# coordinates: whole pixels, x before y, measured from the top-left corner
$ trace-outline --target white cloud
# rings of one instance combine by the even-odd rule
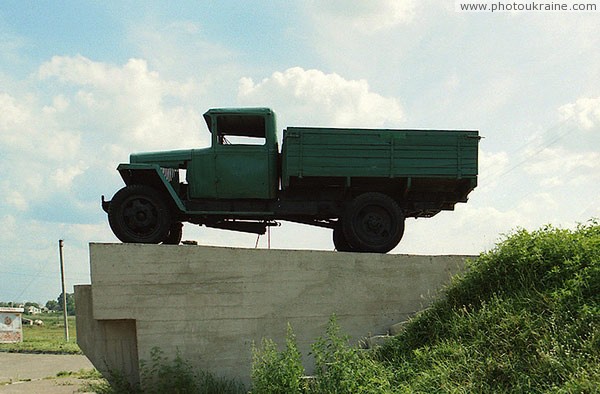
[[[530,163],[525,167],[528,172],[535,175],[541,175],[565,172],[570,172],[577,168],[600,169],[600,152],[573,152],[561,147],[550,147],[544,149],[536,156],[536,160]]]
[[[60,100],[54,100],[53,106],[64,110],[68,103],[72,101],[72,117],[77,111],[79,119],[87,119],[89,124],[102,125],[107,136],[120,139],[130,145],[155,149],[165,149],[179,147],[180,141],[197,141],[200,120],[197,108],[187,101],[194,89],[193,83],[181,83],[162,79],[158,73],[149,69],[146,61],[141,59],[130,59],[121,67],[91,60],[79,55],[74,57],[56,56],[41,66],[38,73],[41,80],[56,78],[67,86],[73,86],[78,89],[71,99],[63,96]],[[165,104],[165,100],[173,100],[175,104]]]
[[[88,243],[91,239],[98,241],[108,241],[107,237],[102,235],[103,230],[100,225],[70,225],[55,223],[50,226],[43,222],[14,215],[0,216],[0,226],[3,230],[0,234],[0,244],[5,245],[0,263],[6,263],[1,266],[3,279],[16,285],[3,288],[3,300],[11,300],[20,301],[24,299],[44,302],[58,295],[60,287],[60,277],[58,259],[58,239],[65,239],[64,255],[65,261],[65,273],[68,292],[73,292],[72,286],[78,284],[89,283],[89,268]]]
[[[36,128],[35,126],[36,120],[32,114],[30,109],[34,104],[30,98],[26,98],[19,99],[7,93],[0,93],[0,128],[0,142],[5,150],[9,150],[13,151],[20,148],[26,150],[34,146],[40,141],[32,137]]]
[[[26,199],[19,191],[13,190],[9,190],[9,188],[2,188],[6,193],[4,200],[7,205],[12,207],[20,211],[24,211],[28,208],[28,204]]]
[[[346,28],[350,27],[365,33],[392,28],[400,24],[411,22],[414,16],[416,4],[416,0],[330,0],[328,1],[314,1],[311,3],[316,18],[320,20],[327,20],[328,23],[338,23]]]
[[[15,97],[3,92],[0,96],[0,106],[2,110],[0,114],[0,141],[9,152],[20,153],[25,160],[26,153],[36,153],[28,158],[35,157],[37,162],[40,159],[68,157],[77,153],[79,147],[78,143],[79,139],[77,133],[58,127],[53,116],[55,111],[47,111],[49,107],[39,108],[38,99],[30,94],[22,97]],[[59,98],[54,104],[60,107],[64,105]]]
[[[0,106],[2,110],[0,114],[0,131],[2,132],[2,136],[6,137],[11,129],[23,123],[27,119],[28,115],[27,109],[19,105],[15,99],[15,98],[6,93],[0,93]]]
[[[542,187],[555,187],[564,185],[579,186],[596,183],[600,180],[600,152],[576,152],[560,147],[552,147],[543,149],[535,158],[525,165],[526,172],[536,177]]]
[[[58,168],[51,176],[51,180],[56,184],[57,188],[66,189],[70,188],[74,178],[84,173],[89,166],[82,161],[79,161],[76,165],[65,168]]]
[[[216,40],[207,38],[202,21],[176,20],[167,22],[151,18],[147,18],[129,27],[128,40],[147,61],[155,69],[173,79],[194,81],[194,83],[201,93],[207,93],[212,96],[219,95],[217,89],[221,90],[225,89],[225,83],[232,80],[232,73],[237,74],[241,67],[238,61],[236,51],[229,47],[221,44]]]
[[[573,103],[565,104],[558,109],[562,120],[567,120],[572,119],[576,121],[579,126],[586,130],[589,130],[600,125],[600,97],[590,98],[585,97],[577,100]]]
[[[2,166],[4,176],[0,185],[4,207],[0,206],[0,214],[14,211],[20,213],[19,220],[49,221],[55,223],[91,223],[103,217],[98,202],[100,194],[111,194],[121,182],[115,168],[119,162],[126,161],[131,152],[143,150],[168,149],[202,146],[201,139],[209,140],[199,131],[201,118],[195,102],[189,102],[194,85],[162,79],[157,72],[149,69],[145,60],[131,59],[121,66],[91,60],[82,56],[69,57],[56,56],[38,68],[36,85],[24,85],[30,91],[0,92],[0,141],[4,160]]]
[[[400,123],[403,118],[403,110],[397,99],[384,97],[371,91],[368,83],[364,80],[347,80],[335,73],[327,74],[318,70],[308,70],[298,67],[294,67],[281,72],[276,72],[256,84],[251,78],[241,78],[239,87],[238,100],[245,105],[264,105],[268,103],[277,103],[277,109],[282,116],[305,125],[317,125],[343,127],[377,127]]]
[[[44,106],[42,110],[46,114],[50,114],[63,112],[70,106],[70,102],[64,95],[60,94],[52,98],[52,105],[48,106]]]
[[[478,157],[479,163],[479,171],[480,177],[487,180],[492,181],[498,176],[506,171],[510,163],[510,161],[507,153],[503,151],[501,152],[488,152],[480,148]]]

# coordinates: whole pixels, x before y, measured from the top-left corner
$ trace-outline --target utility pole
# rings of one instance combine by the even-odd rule
[[[64,327],[65,341],[69,341],[68,323],[67,312],[67,302],[66,298],[67,296],[65,288],[64,262],[63,255],[63,242],[62,238],[59,242],[60,269],[61,273],[62,293],[62,299]]]

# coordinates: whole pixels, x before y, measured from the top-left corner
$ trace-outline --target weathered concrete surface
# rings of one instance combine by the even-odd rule
[[[131,319],[122,319],[118,320],[110,319],[94,319],[93,310],[92,286],[88,285],[75,286],[75,302],[77,306],[77,342],[84,353],[98,370],[102,372],[106,377],[110,376],[110,372],[116,372],[127,377],[132,384],[139,383],[139,366],[136,333],[136,321]]]
[[[138,361],[150,359],[151,348],[158,347],[172,359],[177,351],[194,366],[228,378],[237,378],[248,383],[251,369],[251,346],[266,337],[283,345],[288,322],[292,325],[301,351],[306,357],[305,365],[312,365],[307,355],[314,340],[323,335],[330,316],[335,313],[343,331],[355,341],[367,336],[387,333],[390,326],[405,319],[428,304],[435,293],[455,273],[462,269],[466,256],[427,256],[367,254],[314,251],[260,250],[194,246],[119,244],[90,244],[92,286],[77,286],[76,291],[78,310],[78,340],[84,352],[100,371],[111,369],[121,371],[133,381],[139,380]]]
[[[94,367],[85,356],[77,355],[24,354],[20,353],[10,353],[0,352],[0,394],[38,393],[51,394],[62,394],[82,392],[84,381],[72,376],[66,376],[56,377],[59,372],[77,372],[81,370],[90,370]]]

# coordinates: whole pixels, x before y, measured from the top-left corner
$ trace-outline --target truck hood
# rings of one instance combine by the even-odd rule
[[[184,167],[186,162],[192,159],[192,150],[174,150],[172,151],[146,152],[140,153],[134,153],[130,155],[130,163],[139,163],[156,164],[161,167],[170,168],[177,168]]]

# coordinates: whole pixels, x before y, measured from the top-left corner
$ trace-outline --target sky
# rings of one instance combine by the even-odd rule
[[[73,292],[73,285],[89,283],[89,242],[116,242],[100,204],[100,195],[110,198],[123,184],[115,166],[127,161],[131,152],[208,147],[210,138],[201,115],[212,107],[267,106],[276,111],[279,131],[290,126],[453,129],[480,129],[479,185],[470,195],[469,202],[427,219],[407,219],[404,238],[392,254],[477,254],[491,249],[505,235],[519,228],[532,230],[547,225],[570,229],[600,215],[600,13],[543,12],[457,13],[454,0],[204,1],[4,1],[0,10],[0,301],[41,302],[56,298],[61,293],[58,240],[63,238],[67,292]],[[333,250],[330,230],[287,223],[270,231],[271,248]],[[257,236],[186,225],[183,238],[204,245],[255,248]],[[267,236],[258,239],[258,248],[267,248]]]

